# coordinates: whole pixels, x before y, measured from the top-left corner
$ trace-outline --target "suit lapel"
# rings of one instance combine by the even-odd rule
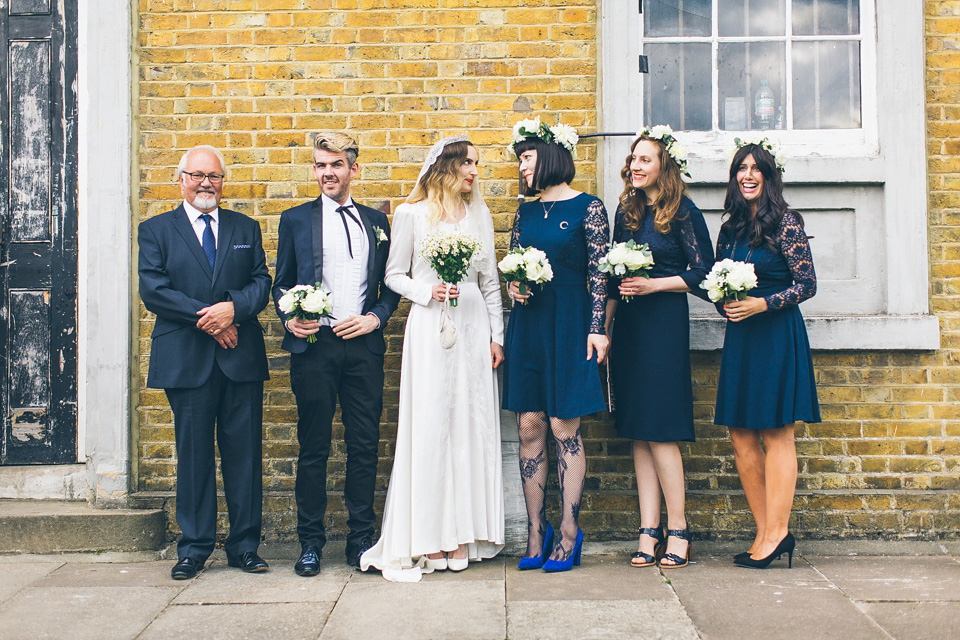
[[[322,198],[318,197],[312,204],[309,222],[309,227],[311,230],[311,247],[313,262],[313,274],[316,282],[322,282],[323,252],[323,225]]]
[[[235,220],[232,212],[224,209],[220,209],[218,225],[218,238],[215,265],[213,272],[213,281],[215,282],[218,278],[228,250],[232,247],[231,243],[235,227]]]
[[[376,253],[378,249],[378,243],[376,239],[373,222],[364,207],[355,204],[362,220],[364,228],[368,237],[368,245],[369,249],[368,253],[367,276],[367,289],[368,293],[373,290],[371,286],[375,286],[376,280],[374,277],[374,271],[376,259]]]
[[[181,236],[188,249],[194,256],[207,276],[212,279],[213,273],[210,267],[201,245],[197,238],[193,228],[185,211],[182,204],[175,210],[173,218],[174,227]]]

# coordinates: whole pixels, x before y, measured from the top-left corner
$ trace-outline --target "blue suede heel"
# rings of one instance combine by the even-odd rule
[[[578,529],[577,535],[574,547],[569,557],[563,561],[559,561],[548,559],[543,563],[542,567],[543,571],[552,572],[569,571],[574,565],[579,566],[582,547],[584,537],[582,529]]]
[[[538,569],[542,567],[552,547],[554,535],[554,530],[548,521],[547,523],[543,546],[541,555],[532,557],[525,557],[521,558],[518,564],[518,569],[523,570]]]

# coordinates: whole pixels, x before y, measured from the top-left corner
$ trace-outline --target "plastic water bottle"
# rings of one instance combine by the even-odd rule
[[[777,110],[776,129],[780,130],[784,129],[784,119],[783,115],[782,106],[779,106]]]
[[[774,94],[768,85],[768,81],[764,78],[755,96],[755,109],[756,127],[762,130],[772,129],[775,124],[776,111]]]

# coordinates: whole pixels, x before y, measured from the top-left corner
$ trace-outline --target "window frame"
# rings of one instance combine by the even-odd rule
[[[869,349],[932,350],[940,347],[939,322],[929,311],[929,274],[927,232],[927,170],[925,124],[925,40],[923,4],[888,0],[861,0],[861,79],[862,129],[846,137],[837,134],[854,130],[774,131],[787,158],[786,185],[837,185],[856,189],[859,185],[882,189],[882,247],[857,247],[858,251],[883,251],[883,273],[877,276],[884,294],[884,312],[870,315],[844,314],[843,301],[838,299],[830,315],[805,317],[814,349]],[[598,132],[629,132],[654,123],[642,123],[642,78],[638,70],[642,18],[636,4],[601,3],[599,36],[601,71]],[[724,190],[735,132],[677,132],[688,151],[692,187]],[[597,153],[603,197],[607,203],[616,203],[623,186],[618,173],[624,162],[627,138],[607,137],[599,139]],[[722,347],[723,319],[702,317],[691,319],[691,347],[696,350],[714,350]],[[878,70],[883,70],[884,82],[877,82]]]
[[[756,43],[769,42],[784,43],[785,103],[792,104],[793,96],[792,63],[792,49],[795,42],[853,41],[860,42],[860,85],[861,127],[845,129],[793,129],[794,109],[790,108],[785,116],[785,129],[769,131],[784,144],[794,147],[818,147],[826,143],[858,148],[860,154],[873,150],[877,143],[876,39],[869,36],[875,33],[876,9],[872,0],[860,0],[860,32],[855,35],[795,35],[791,34],[793,0],[784,0],[784,34],[775,36],[719,36],[719,0],[711,0],[711,36],[654,36],[645,39],[643,14],[636,13],[640,51],[639,55],[643,54],[646,44],[674,44],[699,43],[711,45],[711,130],[682,131],[691,145],[713,144],[719,142],[730,145],[735,137],[759,131],[759,129],[735,130],[720,129],[720,115],[719,48],[722,43]],[[642,121],[646,96],[640,83],[639,117]]]

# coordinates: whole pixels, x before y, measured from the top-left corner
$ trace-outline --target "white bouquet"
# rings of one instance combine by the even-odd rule
[[[314,320],[330,316],[333,307],[332,294],[326,291],[318,281],[313,285],[297,285],[284,291],[278,302],[279,309],[285,314],[303,320]],[[307,343],[316,343],[316,334],[307,337]]]
[[[462,281],[471,265],[474,256],[478,254],[482,246],[481,242],[474,236],[457,232],[437,232],[429,233],[422,241],[419,256],[434,269],[441,281],[446,284],[456,285]],[[457,306],[457,299],[450,299],[450,306]]]
[[[744,300],[747,296],[747,292],[757,286],[757,279],[753,264],[727,259],[716,262],[704,281],[700,284],[700,288],[707,290],[709,299],[714,303],[726,300]]]
[[[542,251],[533,247],[519,247],[510,250],[502,260],[498,263],[498,267],[507,283],[518,281],[520,294],[527,295],[527,282],[541,285],[553,279],[553,271],[546,254]]]
[[[599,261],[598,268],[601,272],[621,278],[640,276],[650,278],[648,271],[654,264],[652,253],[647,243],[638,246],[633,239],[626,242],[612,244],[607,254]],[[632,296],[623,296],[624,301],[630,302]]]

